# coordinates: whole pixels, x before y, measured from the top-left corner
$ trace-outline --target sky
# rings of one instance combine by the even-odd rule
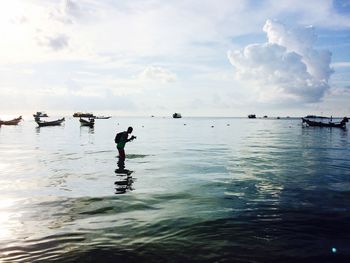
[[[259,116],[303,116],[308,114],[342,116],[350,116],[350,0],[173,0],[133,0],[127,1],[97,0],[1,0],[0,17],[0,116],[30,114],[41,110],[50,114],[65,115],[78,111],[84,111],[117,116],[169,116],[178,111],[184,116],[221,116],[243,117],[253,113]]]

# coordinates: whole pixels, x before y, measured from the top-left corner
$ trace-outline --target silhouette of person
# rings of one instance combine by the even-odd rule
[[[133,140],[137,138],[135,136],[131,136],[131,138],[128,138],[128,135],[132,133],[133,129],[132,127],[128,127],[127,131],[122,132],[121,138],[117,144],[117,148],[119,153],[118,168],[119,171],[123,171],[125,168],[125,153],[124,148],[127,142],[128,142]]]

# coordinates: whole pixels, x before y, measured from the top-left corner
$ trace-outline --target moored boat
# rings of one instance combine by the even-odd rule
[[[33,114],[33,116],[36,120],[36,118],[49,117],[45,112],[35,112],[37,113]]]
[[[52,126],[58,126],[62,124],[65,120],[65,118],[60,119],[51,121],[43,121],[38,118],[35,120],[39,127]]]
[[[108,119],[112,117],[110,116],[97,116],[93,118],[97,119]]]
[[[11,120],[5,121],[0,120],[0,126],[3,125],[18,125],[18,123],[22,120],[22,116],[18,116],[20,117]]]
[[[87,126],[92,128],[93,127],[94,127],[95,122],[94,118],[89,118],[88,120],[81,118],[79,119],[81,126]]]
[[[253,119],[254,118],[255,120],[256,116],[255,114],[250,114],[249,113],[248,118]]]
[[[85,113],[81,112],[77,112],[73,114],[73,117],[77,117],[81,118],[82,117],[91,118],[96,117],[91,113]]]
[[[308,115],[303,118],[311,119],[309,118],[318,119],[326,119],[329,117],[322,116],[312,115]]]
[[[347,121],[348,123],[348,118],[346,117],[344,117],[341,122],[336,123],[331,121],[327,123],[327,122],[312,121],[308,119],[304,118],[302,118],[302,123],[306,123],[308,126],[317,127],[330,127],[341,128],[345,128],[346,126]]]
[[[179,113],[175,113],[171,116],[173,116],[173,118],[182,118],[181,114]]]

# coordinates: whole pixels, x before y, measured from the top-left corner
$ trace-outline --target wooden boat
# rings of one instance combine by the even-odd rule
[[[94,127],[95,122],[94,118],[89,118],[89,120],[88,120],[81,118],[80,117],[80,122],[81,126],[87,126],[92,128],[93,127]]]
[[[255,120],[256,116],[255,114],[251,114],[247,116],[249,117],[248,118],[252,119],[253,117]]]
[[[313,115],[308,115],[305,117],[303,117],[308,119],[312,118],[317,119],[315,118],[320,119],[327,119],[328,117]]]
[[[18,123],[22,120],[22,116],[18,116],[20,117],[11,120],[5,121],[0,120],[0,126],[3,125],[18,125]]]
[[[344,117],[341,122],[337,123],[331,122],[326,123],[326,122],[311,121],[311,120],[304,118],[302,118],[302,123],[306,123],[308,126],[317,127],[330,127],[341,128],[345,128],[346,126],[347,121],[348,123],[348,118],[346,117]]]
[[[173,116],[173,118],[182,118],[181,114],[179,113],[175,113],[171,116]]]
[[[108,119],[112,117],[110,116],[97,116],[93,118],[97,119]]]
[[[38,118],[44,117],[48,117],[48,115],[44,112],[35,112],[37,113],[33,114],[33,116],[35,119]]]
[[[85,113],[81,112],[77,112],[73,114],[73,117],[77,117],[81,118],[82,117],[91,118],[96,117],[91,113]]]
[[[57,126],[61,125],[64,120],[65,122],[65,118],[60,119],[52,121],[41,121],[40,118],[38,118],[35,120],[39,127],[52,126]]]

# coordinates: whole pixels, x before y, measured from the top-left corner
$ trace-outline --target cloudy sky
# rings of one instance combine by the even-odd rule
[[[200,0],[134,0],[126,1],[104,0],[1,0],[0,16],[0,115],[17,114],[27,114],[41,110],[56,114],[69,114],[75,111],[87,111],[117,115],[146,116],[169,116],[174,112],[180,112],[185,116],[245,116],[251,113],[273,116],[317,114],[339,116],[350,115],[350,0]]]

